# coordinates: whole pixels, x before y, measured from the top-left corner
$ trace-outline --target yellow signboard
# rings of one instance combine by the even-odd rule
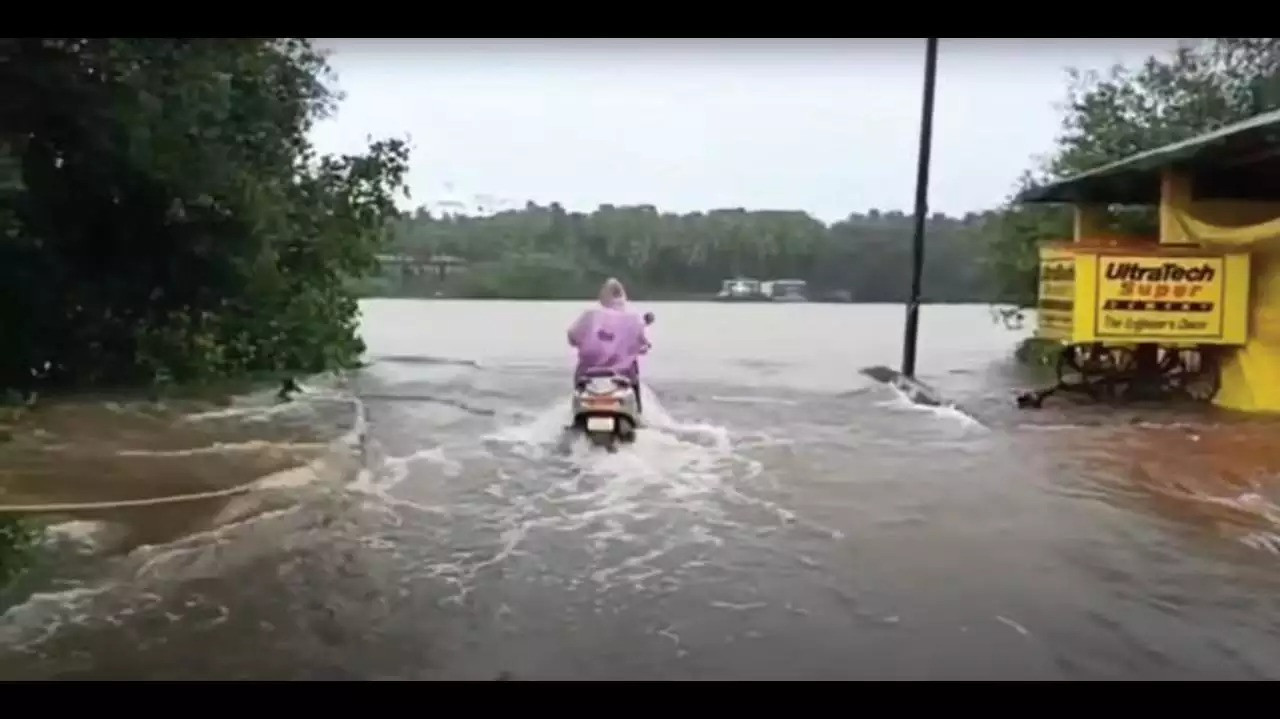
[[[1205,341],[1223,340],[1223,317],[1228,266],[1224,256],[1099,255],[1096,261],[1096,280],[1094,298],[1094,335],[1099,338]]]
[[[1046,248],[1041,250],[1039,273],[1039,287],[1037,309],[1037,334],[1041,337],[1051,339],[1067,339],[1071,337],[1073,326],[1076,263],[1073,253]]]
[[[1246,253],[1216,253],[1197,248],[1100,248],[1065,243],[1040,247],[1037,337],[1071,343],[1135,343],[1241,345],[1249,334],[1250,258]]]

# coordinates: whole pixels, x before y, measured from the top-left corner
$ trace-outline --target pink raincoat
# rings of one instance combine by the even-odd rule
[[[584,311],[568,330],[568,343],[577,349],[578,359],[574,377],[580,376],[588,370],[605,369],[622,373],[635,378],[639,357],[650,349],[643,318],[628,309],[625,290],[618,280],[610,279],[601,288],[600,305]]]

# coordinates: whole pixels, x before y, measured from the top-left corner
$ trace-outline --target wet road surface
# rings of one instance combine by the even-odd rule
[[[124,403],[88,403],[42,417],[45,433],[7,454],[4,501],[140,496],[260,481],[253,494],[208,502],[67,517],[55,524],[57,560],[22,582],[0,622],[0,678],[581,679],[1267,679],[1280,677],[1280,593],[1275,476],[1280,460],[1275,423],[1169,408],[1012,410],[1011,395],[1032,379],[1008,357],[1018,335],[992,323],[983,307],[927,307],[922,316],[921,375],[965,410],[920,409],[857,373],[859,367],[897,362],[902,308],[890,306],[655,304],[654,356],[645,369],[650,429],[629,449],[610,456],[580,444],[558,449],[568,358],[560,342],[578,304],[378,301],[363,305],[372,366],[352,377],[310,379],[305,399],[278,407],[267,392],[220,407],[173,406],[161,412]]]

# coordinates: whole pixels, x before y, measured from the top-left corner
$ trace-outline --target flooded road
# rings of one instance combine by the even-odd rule
[[[1279,425],[1200,410],[1070,408],[1052,401],[1039,411],[1012,410],[1012,392],[1034,381],[1008,357],[1019,335],[993,323],[985,307],[930,306],[922,314],[919,373],[966,411],[918,409],[856,372],[865,365],[898,363],[903,311],[899,306],[636,303],[657,313],[644,403],[652,425],[633,446],[611,456],[580,445],[557,451],[570,360],[562,335],[582,304],[381,300],[363,303],[370,367],[348,378],[312,378],[299,401],[277,406],[268,392],[216,407],[100,402],[44,412],[39,429],[4,454],[2,503],[156,496],[249,484],[245,494],[184,504],[78,513],[54,524],[56,562],[23,580],[0,620],[0,678],[589,679],[1280,679]]]

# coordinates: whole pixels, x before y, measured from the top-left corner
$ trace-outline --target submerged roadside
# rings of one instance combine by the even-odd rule
[[[119,391],[57,396],[6,410],[4,442],[0,442],[0,607],[19,601],[83,552],[67,545],[65,534],[92,531],[99,551],[110,553],[233,520],[259,506],[267,496],[336,471],[348,478],[358,470],[363,440],[363,408],[344,388],[344,375],[328,374],[297,381],[287,375],[261,376],[225,382],[165,388],[164,392]]]

